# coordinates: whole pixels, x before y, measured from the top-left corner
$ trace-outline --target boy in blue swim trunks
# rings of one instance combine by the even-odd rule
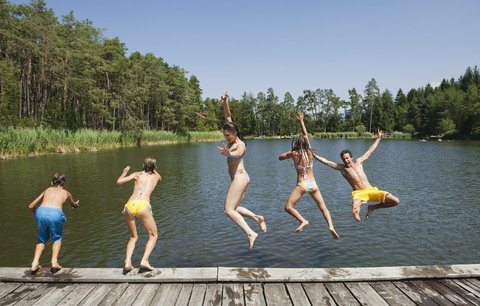
[[[370,201],[378,202],[378,204],[369,205],[367,211],[366,218],[372,215],[373,211],[380,208],[386,208],[398,205],[401,200],[388,192],[380,190],[376,187],[371,186],[363,169],[363,164],[370,156],[377,147],[380,141],[383,136],[383,132],[379,130],[375,141],[363,155],[353,162],[352,153],[348,150],[343,150],[340,154],[343,164],[338,164],[315,154],[314,157],[324,164],[340,172],[349,183],[353,189],[352,194],[352,212],[353,216],[356,221],[361,221],[360,214],[360,205]]]
[[[58,262],[58,255],[60,251],[62,238],[62,230],[63,224],[66,220],[65,216],[62,210],[63,205],[68,199],[73,208],[79,207],[79,201],[74,200],[71,193],[64,189],[66,178],[63,173],[56,173],[51,181],[51,186],[41,193],[28,207],[34,214],[38,232],[38,242],[35,249],[34,258],[31,265],[31,274],[35,274],[41,268],[39,261],[42,253],[48,240],[51,238],[53,243],[52,247],[51,272],[54,273],[62,268]]]

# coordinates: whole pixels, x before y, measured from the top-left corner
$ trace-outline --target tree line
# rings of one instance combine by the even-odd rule
[[[14,5],[5,0],[0,0],[0,127],[36,127],[41,126],[74,130],[85,128],[110,131],[158,130],[182,133],[189,131],[212,131],[220,129],[223,122],[221,102],[218,98],[202,98],[200,80],[194,75],[188,77],[185,70],[149,53],[134,52],[127,56],[127,47],[117,38],[107,38],[88,20],[78,21],[72,12],[59,20],[43,0],[34,0],[28,5]],[[239,98],[230,101],[234,119],[245,135],[264,136],[290,135],[298,132],[294,117],[297,111],[305,112],[307,128],[312,132],[373,131],[381,129],[387,132],[399,131],[420,136],[441,135],[457,138],[480,139],[480,72],[477,66],[467,68],[464,74],[457,79],[445,79],[436,87],[428,84],[424,87],[410,90],[406,93],[400,89],[395,96],[388,90],[381,91],[375,79],[371,79],[362,91],[351,88],[347,99],[342,99],[331,89],[307,89],[296,99],[288,92],[280,99],[271,87],[255,95],[246,92]]]

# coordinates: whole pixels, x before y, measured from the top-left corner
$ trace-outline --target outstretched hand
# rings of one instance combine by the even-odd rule
[[[304,120],[304,116],[303,112],[297,112],[296,119],[300,121],[303,121]]]
[[[78,208],[79,206],[79,200],[72,202],[72,205],[70,205],[74,208]]]
[[[123,174],[126,175],[130,169],[130,166],[126,166],[123,170]]]
[[[377,138],[383,138],[384,134],[382,130],[378,129],[377,136]]]
[[[223,95],[222,94],[221,99],[223,102],[227,102],[228,96],[229,98],[228,91],[225,91]]]

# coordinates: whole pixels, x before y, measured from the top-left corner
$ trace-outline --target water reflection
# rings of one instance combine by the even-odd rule
[[[310,197],[304,196],[296,207],[312,224],[301,234],[295,234],[296,220],[284,212],[284,204],[295,183],[295,172],[291,162],[277,160],[278,154],[290,148],[290,140],[257,140],[248,142],[246,168],[252,180],[243,205],[266,217],[268,232],[260,235],[252,251],[248,251],[248,243],[242,231],[223,214],[223,202],[229,183],[225,160],[215,148],[219,143],[183,144],[76,154],[52,155],[0,162],[0,202],[3,212],[0,216],[0,243],[3,247],[0,257],[0,266],[29,266],[37,237],[33,217],[26,206],[47,187],[54,172],[63,171],[68,176],[67,189],[80,199],[80,208],[75,210],[65,207],[67,218],[60,261],[64,266],[87,267],[122,267],[128,234],[121,211],[131,192],[132,185],[116,186],[115,180],[127,164],[139,171],[145,156],[152,156],[157,159],[163,180],[152,195],[152,208],[159,230],[159,240],[150,260],[151,264],[158,267],[230,266],[273,267],[336,267],[435,264],[478,263],[480,206],[477,197],[480,187],[478,160],[480,156],[479,143],[447,142],[424,142],[383,140],[364,168],[371,183],[400,197],[402,202],[398,207],[377,211],[369,222],[356,223],[351,215],[349,186],[339,173],[317,162],[314,167],[316,179],[342,240],[336,241],[331,238],[322,215]],[[370,140],[313,140],[312,145],[320,155],[339,161],[339,152],[348,147],[357,158],[370,146]],[[140,237],[133,261],[138,265],[147,237],[142,227],[138,227]],[[48,266],[50,253],[48,245],[41,262]],[[247,220],[253,229],[260,233],[257,223]]]

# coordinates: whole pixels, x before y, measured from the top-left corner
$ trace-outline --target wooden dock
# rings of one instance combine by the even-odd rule
[[[123,276],[121,269],[81,268],[65,268],[53,275],[45,267],[32,277],[27,268],[0,268],[0,305],[190,305],[363,305],[480,305],[480,265],[450,265],[448,266],[410,266],[406,267],[297,269],[263,268],[160,268],[150,272],[139,273],[135,270]]]

